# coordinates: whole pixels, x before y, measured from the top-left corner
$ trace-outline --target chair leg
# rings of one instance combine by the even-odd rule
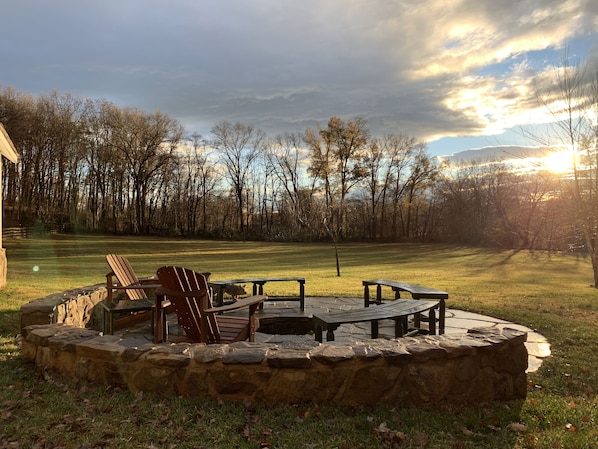
[[[160,313],[160,317],[161,321],[160,325],[162,330],[162,338],[164,342],[167,341],[168,334],[167,319],[167,315],[165,307]]]
[[[105,306],[103,311],[102,318],[102,330],[104,334],[105,335],[112,335],[113,333],[114,324],[113,313],[106,307]]]
[[[107,333],[107,310],[104,308],[102,312],[102,331],[105,336]]]

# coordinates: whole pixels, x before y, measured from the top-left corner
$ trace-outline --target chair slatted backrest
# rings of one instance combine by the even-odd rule
[[[166,266],[158,269],[157,274],[159,280],[163,287],[174,294],[166,294],[175,308],[179,322],[188,337],[196,341],[201,341],[209,343],[216,343],[220,341],[220,336],[217,321],[213,314],[202,314],[202,310],[212,307],[210,293],[205,275],[183,267]],[[207,329],[207,335],[201,335],[203,328]]]
[[[114,254],[108,254],[106,259],[112,271],[121,285],[122,287],[141,285],[140,281],[134,271],[128,260],[125,257]],[[148,297],[146,293],[143,289],[126,289],[126,293],[131,300],[142,299],[147,299]]]

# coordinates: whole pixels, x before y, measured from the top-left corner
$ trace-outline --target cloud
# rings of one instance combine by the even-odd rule
[[[404,132],[428,141],[448,136],[489,135],[534,119],[536,113],[531,74],[543,71],[549,64],[544,58],[558,57],[565,45],[585,36],[597,37],[598,13],[594,0],[502,0],[487,2],[477,0],[375,1],[357,0],[249,1],[165,0],[55,0],[48,2],[21,0],[3,5],[3,26],[0,30],[0,56],[3,62],[1,83],[33,94],[46,93],[53,89],[86,97],[107,99],[123,106],[132,105],[151,112],[158,109],[182,121],[191,132],[207,133],[213,124],[224,119],[251,124],[269,133],[303,131],[336,115],[349,119],[360,116],[366,119],[373,134]],[[587,52],[595,57],[596,47],[587,46]]]
[[[506,145],[504,146],[491,146],[480,148],[476,148],[451,154],[450,156],[443,156],[442,159],[457,164],[480,163],[506,162],[511,161],[527,161],[531,159],[542,159],[556,150],[550,147],[540,146],[535,147],[525,146]]]

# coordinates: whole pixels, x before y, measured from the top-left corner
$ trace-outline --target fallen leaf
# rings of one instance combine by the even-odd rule
[[[524,438],[525,440],[526,447],[530,448],[534,448],[538,447],[538,439],[535,435],[531,434],[527,433]]]
[[[383,432],[387,432],[389,430],[386,422],[383,422],[379,425],[378,430],[378,431]]]
[[[528,427],[526,425],[519,423],[512,423],[507,426],[507,427],[510,431],[518,433],[527,431]]]

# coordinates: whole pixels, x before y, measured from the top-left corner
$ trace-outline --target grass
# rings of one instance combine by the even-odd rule
[[[8,259],[8,286],[0,292],[0,448],[121,448],[387,448],[594,448],[598,439],[598,373],[598,290],[591,288],[591,264],[585,258],[572,255],[503,251],[464,247],[410,244],[345,244],[340,247],[341,277],[336,276],[333,247],[322,244],[291,244],[93,236],[56,236],[4,241]],[[333,407],[322,404],[269,406],[149,395],[136,395],[124,390],[72,381],[47,373],[41,373],[22,361],[15,340],[19,330],[19,309],[22,304],[51,293],[103,282],[108,267],[103,256],[111,251],[128,256],[139,275],[152,275],[160,265],[175,264],[213,272],[213,279],[265,275],[305,275],[307,295],[362,296],[362,278],[392,278],[431,286],[450,292],[449,306],[491,315],[534,328],[551,340],[553,355],[545,361],[539,371],[529,376],[529,393],[526,401],[486,404],[475,407],[458,407],[448,404],[440,409],[401,410],[388,403],[370,407]],[[292,283],[275,283],[267,290],[273,294],[294,293]]]

